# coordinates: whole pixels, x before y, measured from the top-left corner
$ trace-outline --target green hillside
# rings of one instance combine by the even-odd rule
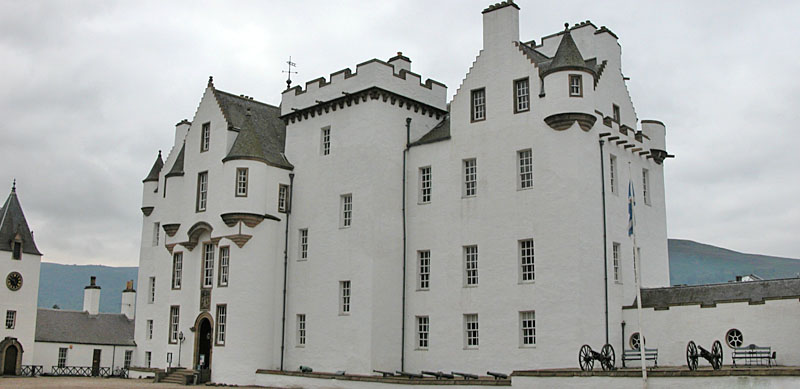
[[[57,304],[61,309],[72,310],[83,310],[83,296],[84,288],[89,282],[91,276],[97,276],[96,284],[101,287],[100,312],[120,313],[121,295],[128,280],[133,280],[136,289],[138,267],[115,267],[96,265],[70,265],[42,262],[41,267],[38,303],[39,307],[50,308]]]

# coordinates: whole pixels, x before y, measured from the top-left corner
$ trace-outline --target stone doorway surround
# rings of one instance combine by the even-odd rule
[[[13,375],[20,375],[21,371],[21,363],[24,350],[22,346],[15,337],[6,337],[4,340],[0,341],[0,376],[6,375],[6,367],[7,363],[14,363],[14,370]],[[14,361],[6,361],[7,356],[16,360]],[[14,348],[14,350],[9,351],[10,348]]]

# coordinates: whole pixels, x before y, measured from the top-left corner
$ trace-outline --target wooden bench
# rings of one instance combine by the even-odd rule
[[[762,365],[765,360],[768,366],[772,366],[774,362],[776,365],[776,352],[772,351],[770,347],[761,347],[751,343],[750,346],[734,348],[732,355],[733,366],[736,366],[737,360],[744,360],[746,365]]]
[[[625,361],[641,361],[641,349],[629,349],[631,350],[624,349],[623,351],[622,362],[624,368],[625,366]],[[658,352],[658,348],[645,348],[645,361],[654,361],[654,367],[657,367]]]

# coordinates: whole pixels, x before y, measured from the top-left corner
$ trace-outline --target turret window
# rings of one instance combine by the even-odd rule
[[[22,246],[22,242],[21,242],[17,240],[13,242],[12,254],[12,258],[17,260],[21,260]]]
[[[472,122],[477,121],[485,120],[486,116],[486,107],[485,88],[479,88],[481,89],[471,90],[471,118]]]
[[[582,75],[569,75],[569,95],[572,97],[582,97]]]
[[[210,142],[210,122],[202,124],[201,136],[201,140],[200,151],[202,152],[207,151],[209,150]]]
[[[236,177],[236,197],[247,197],[248,189],[248,168],[237,168]]]
[[[288,208],[288,185],[280,184],[279,183],[278,206],[278,212],[287,212]]]
[[[524,112],[530,110],[530,104],[529,81],[528,77],[523,79],[517,80],[514,83],[515,111],[515,113]]]

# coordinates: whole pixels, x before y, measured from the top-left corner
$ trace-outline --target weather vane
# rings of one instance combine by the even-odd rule
[[[289,56],[289,60],[285,63],[289,66],[287,71],[282,71],[282,73],[288,73],[288,77],[286,82],[287,84],[287,89],[289,89],[291,85],[292,81],[291,80],[291,74],[297,74],[297,72],[295,71],[291,71],[292,67],[297,67],[296,63],[292,62],[291,57],[292,56]]]

